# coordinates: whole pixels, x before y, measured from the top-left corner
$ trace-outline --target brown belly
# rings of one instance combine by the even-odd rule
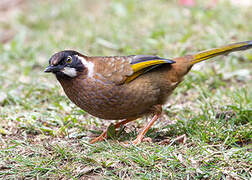
[[[149,112],[154,105],[158,104],[158,97],[160,93],[160,89],[152,86],[151,82],[138,78],[130,83],[121,85],[109,84],[102,83],[101,81],[95,81],[92,79],[84,79],[76,81],[60,81],[64,90],[69,99],[82,109],[92,115],[104,119],[111,120],[115,120],[131,118],[136,118],[141,116]]]

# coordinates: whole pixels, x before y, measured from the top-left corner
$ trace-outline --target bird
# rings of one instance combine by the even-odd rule
[[[44,72],[48,73],[50,72],[54,74],[61,85],[65,93],[72,102],[88,113],[96,117],[106,120],[122,120],[114,125],[115,129],[144,116],[152,116],[152,118],[143,128],[132,143],[136,145],[141,143],[146,133],[150,128],[162,115],[162,106],[167,102],[169,97],[177,86],[183,81],[184,77],[191,69],[194,65],[202,61],[221,55],[226,55],[232,52],[246,50],[252,47],[252,40],[242,42],[234,43],[209,50],[203,51],[189,55],[173,58],[163,58],[156,55],[139,55],[117,56],[87,56],[73,50],[65,50],[55,53],[49,60],[49,65],[45,68]],[[107,129],[101,135],[91,140],[91,144],[101,141],[107,138]]]

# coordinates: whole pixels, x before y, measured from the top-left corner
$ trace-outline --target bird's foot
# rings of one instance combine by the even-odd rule
[[[144,138],[140,139],[142,138],[137,138],[133,141],[130,142],[130,141],[121,142],[120,144],[123,146],[128,147],[133,144],[134,145],[138,145],[142,142],[152,143],[152,139],[148,137],[146,138]]]
[[[133,142],[132,140],[132,144],[137,145],[141,143],[143,138],[143,136],[141,137],[137,137]]]
[[[106,130],[99,136],[93,139],[88,143],[92,144],[100,141],[102,141],[108,137],[107,133],[108,131],[108,129]],[[122,125],[127,124],[127,123],[132,121],[136,119],[137,118],[129,118],[131,119],[127,119],[117,123],[117,124],[114,125],[114,129],[116,129],[120,127]]]
[[[141,137],[137,137],[133,142],[132,140],[132,144],[137,145],[141,143],[142,142],[152,143],[152,139],[149,137],[145,138]]]
[[[93,144],[97,142],[102,141],[107,138],[107,130],[105,131],[99,136],[93,139],[88,143]]]

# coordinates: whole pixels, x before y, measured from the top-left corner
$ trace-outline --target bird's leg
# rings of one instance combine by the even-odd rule
[[[161,115],[162,111],[162,107],[161,105],[157,105],[156,107],[155,105],[155,112],[154,110],[155,115],[154,116],[151,120],[141,131],[138,135],[137,137],[132,143],[136,145],[142,142],[142,140],[147,132],[154,123],[158,120]]]
[[[91,144],[95,143],[99,141],[102,141],[107,138],[107,130],[105,130],[101,135],[91,140],[90,143]],[[114,127],[116,128],[114,129],[118,128],[122,125],[127,124],[127,123],[132,121],[136,119],[137,118],[130,118],[132,119],[127,119],[120,122],[116,123]]]

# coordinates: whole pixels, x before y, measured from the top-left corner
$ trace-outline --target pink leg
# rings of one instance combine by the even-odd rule
[[[90,143],[91,144],[95,143],[99,141],[102,141],[107,138],[107,130],[105,130],[101,135],[91,140]],[[116,125],[115,123],[115,128],[118,128],[122,125],[127,124],[127,123],[132,121],[136,119],[134,118],[130,119],[127,119],[117,123]]]
[[[144,127],[138,135],[137,137],[132,143],[136,145],[141,143],[145,135],[150,128],[159,118],[161,116],[162,108],[161,106],[156,106],[157,109],[154,116],[150,122]]]

